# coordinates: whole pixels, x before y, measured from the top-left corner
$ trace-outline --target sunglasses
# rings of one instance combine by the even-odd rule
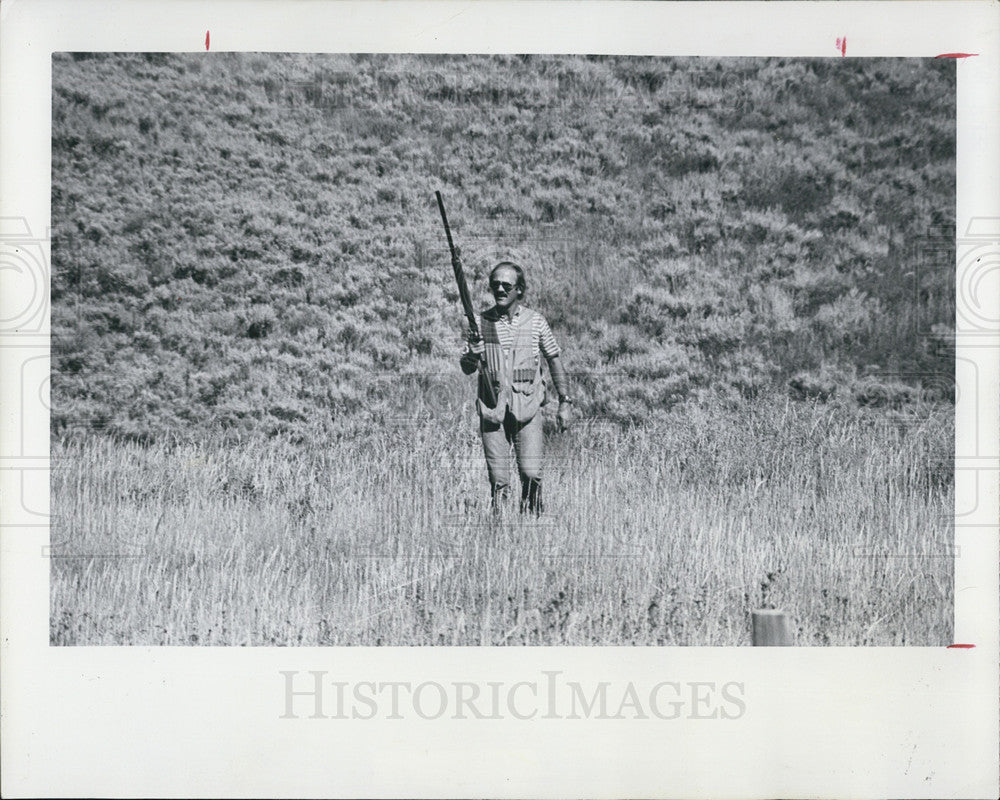
[[[490,287],[494,292],[502,288],[504,290],[509,293],[515,288],[516,284],[506,282],[498,281],[490,281]]]

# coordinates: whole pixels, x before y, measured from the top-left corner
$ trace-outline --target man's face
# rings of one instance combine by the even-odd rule
[[[498,307],[505,309],[509,308],[511,304],[519,298],[520,293],[517,287],[517,274],[515,270],[509,267],[501,267],[494,272],[490,279],[490,289]]]

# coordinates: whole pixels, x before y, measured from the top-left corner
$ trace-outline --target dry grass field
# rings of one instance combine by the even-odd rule
[[[52,484],[51,641],[56,644],[343,645],[749,644],[751,608],[783,607],[799,645],[939,645],[951,642],[955,284],[955,64],[952,59],[663,58],[642,56],[213,53],[55,53],[52,59]],[[529,305],[545,315],[564,354],[581,420],[572,431],[548,435],[543,518],[492,517],[468,384],[455,363],[465,333],[434,191],[441,190],[477,303],[484,304],[487,272],[501,258],[526,265]]]
[[[126,444],[103,438],[64,439],[53,444],[52,504],[60,513],[52,533],[51,642],[60,645],[749,645],[749,611],[764,605],[787,609],[798,645],[938,645],[950,642],[952,622],[953,406],[932,407],[909,419],[890,411],[761,399],[737,410],[680,408],[667,421],[628,430],[581,420],[569,433],[549,433],[544,517],[523,519],[511,508],[497,521],[488,514],[485,471],[472,418],[401,422],[339,441],[250,440],[173,446]]]

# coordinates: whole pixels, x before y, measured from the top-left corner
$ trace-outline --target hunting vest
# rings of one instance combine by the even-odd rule
[[[522,306],[509,326],[510,336],[500,336],[500,323],[493,314],[486,312],[481,317],[481,328],[485,349],[485,368],[481,374],[477,407],[481,418],[493,422],[502,422],[508,408],[519,422],[531,421],[545,401],[545,385],[542,379],[539,349],[534,339],[534,311]],[[483,383],[486,380],[492,380],[497,398],[496,407],[487,406]]]

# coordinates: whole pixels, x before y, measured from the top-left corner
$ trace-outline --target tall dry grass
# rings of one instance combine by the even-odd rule
[[[733,645],[749,643],[749,611],[758,606],[779,606],[791,613],[797,645],[932,645],[950,642],[952,608],[953,408],[930,409],[911,418],[823,405],[761,401],[737,410],[678,409],[667,423],[628,430],[584,420],[566,434],[549,433],[545,481],[546,513],[540,519],[522,518],[511,508],[497,521],[488,512],[485,471],[472,419],[413,421],[342,441],[224,443],[145,447],[94,437],[54,444],[51,598],[51,641],[55,644],[384,645]]]

